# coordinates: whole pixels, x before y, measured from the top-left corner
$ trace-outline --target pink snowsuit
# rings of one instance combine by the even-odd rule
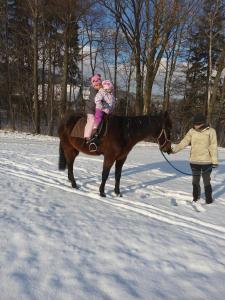
[[[95,97],[95,101],[96,105],[95,114],[94,129],[96,129],[101,122],[103,117],[104,113],[109,114],[111,113],[114,108],[115,104],[115,98],[112,92],[109,92],[101,88],[98,92]]]

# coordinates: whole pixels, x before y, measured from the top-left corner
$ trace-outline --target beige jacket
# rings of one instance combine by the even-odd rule
[[[191,145],[190,160],[191,163],[196,164],[218,164],[218,158],[217,139],[216,132],[213,128],[207,127],[202,130],[198,131],[192,128],[188,132],[179,144],[175,145],[173,149],[173,153],[176,153],[185,148],[186,146]]]

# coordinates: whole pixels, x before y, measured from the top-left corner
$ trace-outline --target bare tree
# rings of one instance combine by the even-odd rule
[[[218,88],[221,78],[222,71],[224,70],[225,66],[225,43],[224,46],[221,52],[217,62],[217,66],[216,75],[214,80],[211,84],[210,95],[210,100],[208,103],[208,119],[209,123],[212,123],[212,116],[213,108],[214,108],[218,93]],[[221,94],[222,98],[221,100],[223,100],[223,96]],[[224,102],[222,101],[221,101],[222,103]]]
[[[68,72],[70,57],[70,52],[71,47],[70,45],[73,40],[76,36],[78,27],[78,23],[82,16],[87,12],[90,7],[90,1],[80,1],[82,0],[77,1],[69,0],[65,1],[57,0],[50,1],[52,9],[54,12],[56,17],[59,21],[58,26],[58,30],[62,30],[62,35],[63,47],[61,51],[63,52],[63,66],[62,71],[61,94],[60,116],[63,117],[67,109],[67,90],[68,76]]]
[[[94,75],[96,70],[97,60],[101,46],[100,47],[101,42],[100,33],[101,27],[103,26],[101,23],[101,16],[102,16],[101,12],[97,11],[96,11],[92,9],[89,14],[87,14],[81,19],[81,23],[85,32],[85,37],[86,41],[85,46],[88,46],[89,50],[89,58],[92,75]]]
[[[208,80],[207,93],[207,107],[206,109],[208,117],[208,120],[211,121],[212,117],[212,113],[213,103],[211,102],[215,102],[216,87],[217,89],[219,79],[218,76],[220,76],[223,69],[224,63],[224,50],[222,50],[221,54],[223,55],[217,60],[220,61],[220,65],[217,71],[217,76],[216,80],[213,85],[212,79],[213,65],[213,56],[212,52],[213,44],[218,36],[220,32],[218,31],[214,31],[214,29],[218,21],[219,11],[220,13],[221,7],[221,0],[215,0],[214,4],[212,5],[211,9],[208,14],[207,22],[208,32],[208,65],[207,76]],[[214,96],[212,100],[212,88],[214,84]],[[223,5],[222,8],[224,7]]]
[[[135,61],[136,73],[135,79],[136,77],[136,114],[141,114],[143,109],[143,102],[142,79],[143,81],[141,69],[142,70],[141,64],[142,50],[141,40],[143,27],[145,22],[142,16],[143,10],[144,0],[129,0],[125,1],[119,0],[110,1],[104,0],[100,1],[110,12],[120,26],[121,29],[127,41],[133,52],[134,57]]]
[[[12,92],[11,81],[10,62],[10,57],[9,44],[9,20],[8,5],[8,1],[6,0],[5,3],[5,10],[4,14],[5,18],[5,54],[6,70],[7,68],[6,74],[7,74],[6,78],[7,82],[6,87],[7,85],[7,101],[9,105],[10,119],[11,126],[14,131],[15,129],[15,115],[12,102]]]
[[[35,133],[40,133],[40,107],[38,95],[38,25],[42,9],[44,4],[43,0],[26,0],[27,6],[30,13],[30,15],[32,22],[32,32],[33,64],[33,94],[34,108],[34,112],[35,118],[34,116],[35,124]]]
[[[179,41],[176,36],[176,32],[180,32],[179,27],[184,25],[182,25],[188,14],[194,5],[195,1],[189,1],[185,4],[178,0],[169,1],[165,0],[157,0],[153,1],[145,0],[146,10],[146,40],[147,38],[145,59],[146,67],[146,73],[144,91],[144,113],[148,113],[150,111],[151,103],[151,97],[153,85],[154,81],[166,48],[171,38],[171,37],[175,37],[175,41],[172,47],[176,47],[177,41]],[[173,67],[171,71],[175,68],[175,55],[173,58]]]
[[[165,50],[166,61],[166,65],[164,83],[164,94],[163,107],[164,111],[168,110],[172,86],[172,82],[174,73],[176,67],[177,59],[180,54],[180,48],[183,36],[184,25],[183,25],[178,24],[176,28],[171,39],[171,41],[169,41],[168,45]]]

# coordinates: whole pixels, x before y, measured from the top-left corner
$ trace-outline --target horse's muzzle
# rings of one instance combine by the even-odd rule
[[[163,152],[167,153],[171,153],[172,149],[171,148],[171,142],[170,141],[166,141],[168,142],[164,145],[162,146],[164,147],[160,147],[160,150]]]

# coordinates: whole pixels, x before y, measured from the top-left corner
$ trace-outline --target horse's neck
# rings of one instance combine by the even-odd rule
[[[138,117],[128,118],[127,123],[128,121],[127,131],[128,129],[128,138],[134,142],[135,144],[138,142],[143,140],[151,134],[151,118],[148,116],[140,116],[142,117]]]

